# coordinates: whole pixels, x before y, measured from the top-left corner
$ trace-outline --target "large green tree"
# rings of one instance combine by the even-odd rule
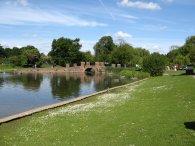
[[[39,62],[40,57],[40,53],[38,49],[33,46],[29,45],[25,47],[22,47],[21,49],[21,53],[22,51],[20,58],[21,56],[22,61],[24,59],[25,62],[22,62],[22,66],[32,67]]]
[[[126,43],[122,44],[121,44],[114,49],[112,53],[112,62],[115,63],[119,63],[123,65],[126,64],[132,65],[133,57],[133,56],[135,52],[134,53],[134,48],[130,45]]]
[[[0,59],[4,58],[5,56],[5,54],[3,46],[2,47],[0,43]]]
[[[88,52],[81,52],[82,54],[82,61],[87,62],[94,62],[95,60],[94,61],[94,56],[92,55],[90,51],[86,51]]]
[[[100,38],[100,39],[94,46],[95,55],[96,61],[106,62],[110,62],[111,60],[111,53],[115,47],[115,45],[111,36],[104,36]]]
[[[151,54],[150,53],[148,50],[147,50],[143,48],[134,48],[134,52],[133,56],[132,65],[136,65],[137,64],[141,66],[143,65],[143,59]]]
[[[49,54],[52,57],[56,64],[62,65],[63,66],[67,63],[77,63],[81,61],[80,56],[81,56],[81,52],[79,51],[82,45],[78,42],[81,40],[77,38],[75,39],[71,39],[62,37],[58,39],[54,39],[52,43],[52,49]]]
[[[168,52],[167,56],[169,59],[170,63],[182,65],[194,64],[195,66],[195,56],[194,58],[195,54],[195,36],[192,36],[187,38],[185,44],[183,46],[175,48],[172,50]]]
[[[4,47],[0,46],[0,57],[1,58],[0,60],[3,60],[3,62],[10,63],[11,63],[18,66],[22,66],[31,67],[35,65],[39,60],[40,56],[39,50],[33,46],[28,45],[28,46],[23,47],[21,48],[13,47],[13,49],[7,48],[2,48]]]

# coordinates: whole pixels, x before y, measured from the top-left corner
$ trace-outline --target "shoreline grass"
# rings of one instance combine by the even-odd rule
[[[21,67],[17,67],[13,65],[2,65],[1,63],[0,68],[0,73],[3,72],[10,72],[14,71],[19,68]]]
[[[169,75],[161,77],[157,77],[151,78],[141,83],[114,90],[108,93],[92,97],[79,102],[47,111],[42,112],[25,118],[8,123],[0,125],[0,145],[99,145],[103,146],[110,145],[126,145],[131,146],[144,145],[148,146],[165,145],[195,145],[195,131],[191,129],[186,129],[184,123],[195,121],[195,79],[190,76],[182,76],[175,73],[168,73]]]

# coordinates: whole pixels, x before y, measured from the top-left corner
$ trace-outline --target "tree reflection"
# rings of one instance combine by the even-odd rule
[[[3,86],[4,82],[3,76],[2,76],[0,72],[0,88]]]
[[[23,74],[18,74],[13,76],[9,76],[11,77],[7,79],[9,83],[10,81],[13,84],[20,84],[25,88],[23,89],[29,90],[38,91],[43,80],[43,74],[35,73],[21,73]]]
[[[71,97],[79,96],[80,89],[81,79],[77,74],[61,74],[57,73],[59,74],[53,74],[50,81],[50,85],[52,88],[52,92],[51,90],[53,97],[54,95],[54,99],[56,97],[60,98]]]
[[[126,83],[130,82],[129,81],[128,79],[122,79],[118,76],[117,75],[101,74],[96,74],[94,87],[96,90],[97,91],[103,90],[109,88],[120,85]]]

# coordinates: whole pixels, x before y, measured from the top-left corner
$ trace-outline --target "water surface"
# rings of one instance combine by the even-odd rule
[[[130,82],[131,81],[126,79],[118,76],[106,74],[105,73],[92,75],[87,75],[84,73],[59,73],[25,73],[21,74],[13,73],[0,73],[0,118],[8,116],[38,107],[46,105],[55,103],[66,100],[70,100],[72,98],[76,98],[83,95],[87,95],[99,91],[112,87]]]

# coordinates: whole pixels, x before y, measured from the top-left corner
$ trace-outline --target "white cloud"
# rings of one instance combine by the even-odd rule
[[[132,35],[129,34],[125,32],[119,31],[118,32],[114,34],[117,38],[123,38],[121,39],[128,38],[132,38]]]
[[[100,26],[107,26],[107,24],[94,21],[95,20],[88,20],[80,18],[79,17],[68,14],[62,13],[59,11],[43,10],[38,8],[26,7],[17,6],[12,4],[12,6],[10,3],[10,5],[6,7],[2,7],[0,10],[0,24],[20,25],[27,24],[57,24],[69,26],[89,26],[93,27]],[[24,0],[23,5],[25,5],[26,4]],[[23,0],[19,0],[21,1]]]
[[[25,6],[29,5],[29,4],[28,0],[17,0],[17,3],[23,6]]]
[[[152,46],[152,51],[155,52],[160,52],[161,48],[161,47],[157,45],[153,45],[155,46]]]
[[[114,14],[120,17],[126,18],[129,19],[139,19],[136,17],[131,15],[123,14]]]
[[[94,53],[93,45],[94,46],[96,42],[97,41],[87,40],[81,40],[80,42],[82,45],[81,51],[85,51],[83,52],[90,51],[93,55]]]
[[[119,4],[122,6],[127,7],[131,7],[143,9],[154,10],[160,10],[161,8],[158,3],[149,2],[135,1],[135,2],[127,0],[121,0]]]

